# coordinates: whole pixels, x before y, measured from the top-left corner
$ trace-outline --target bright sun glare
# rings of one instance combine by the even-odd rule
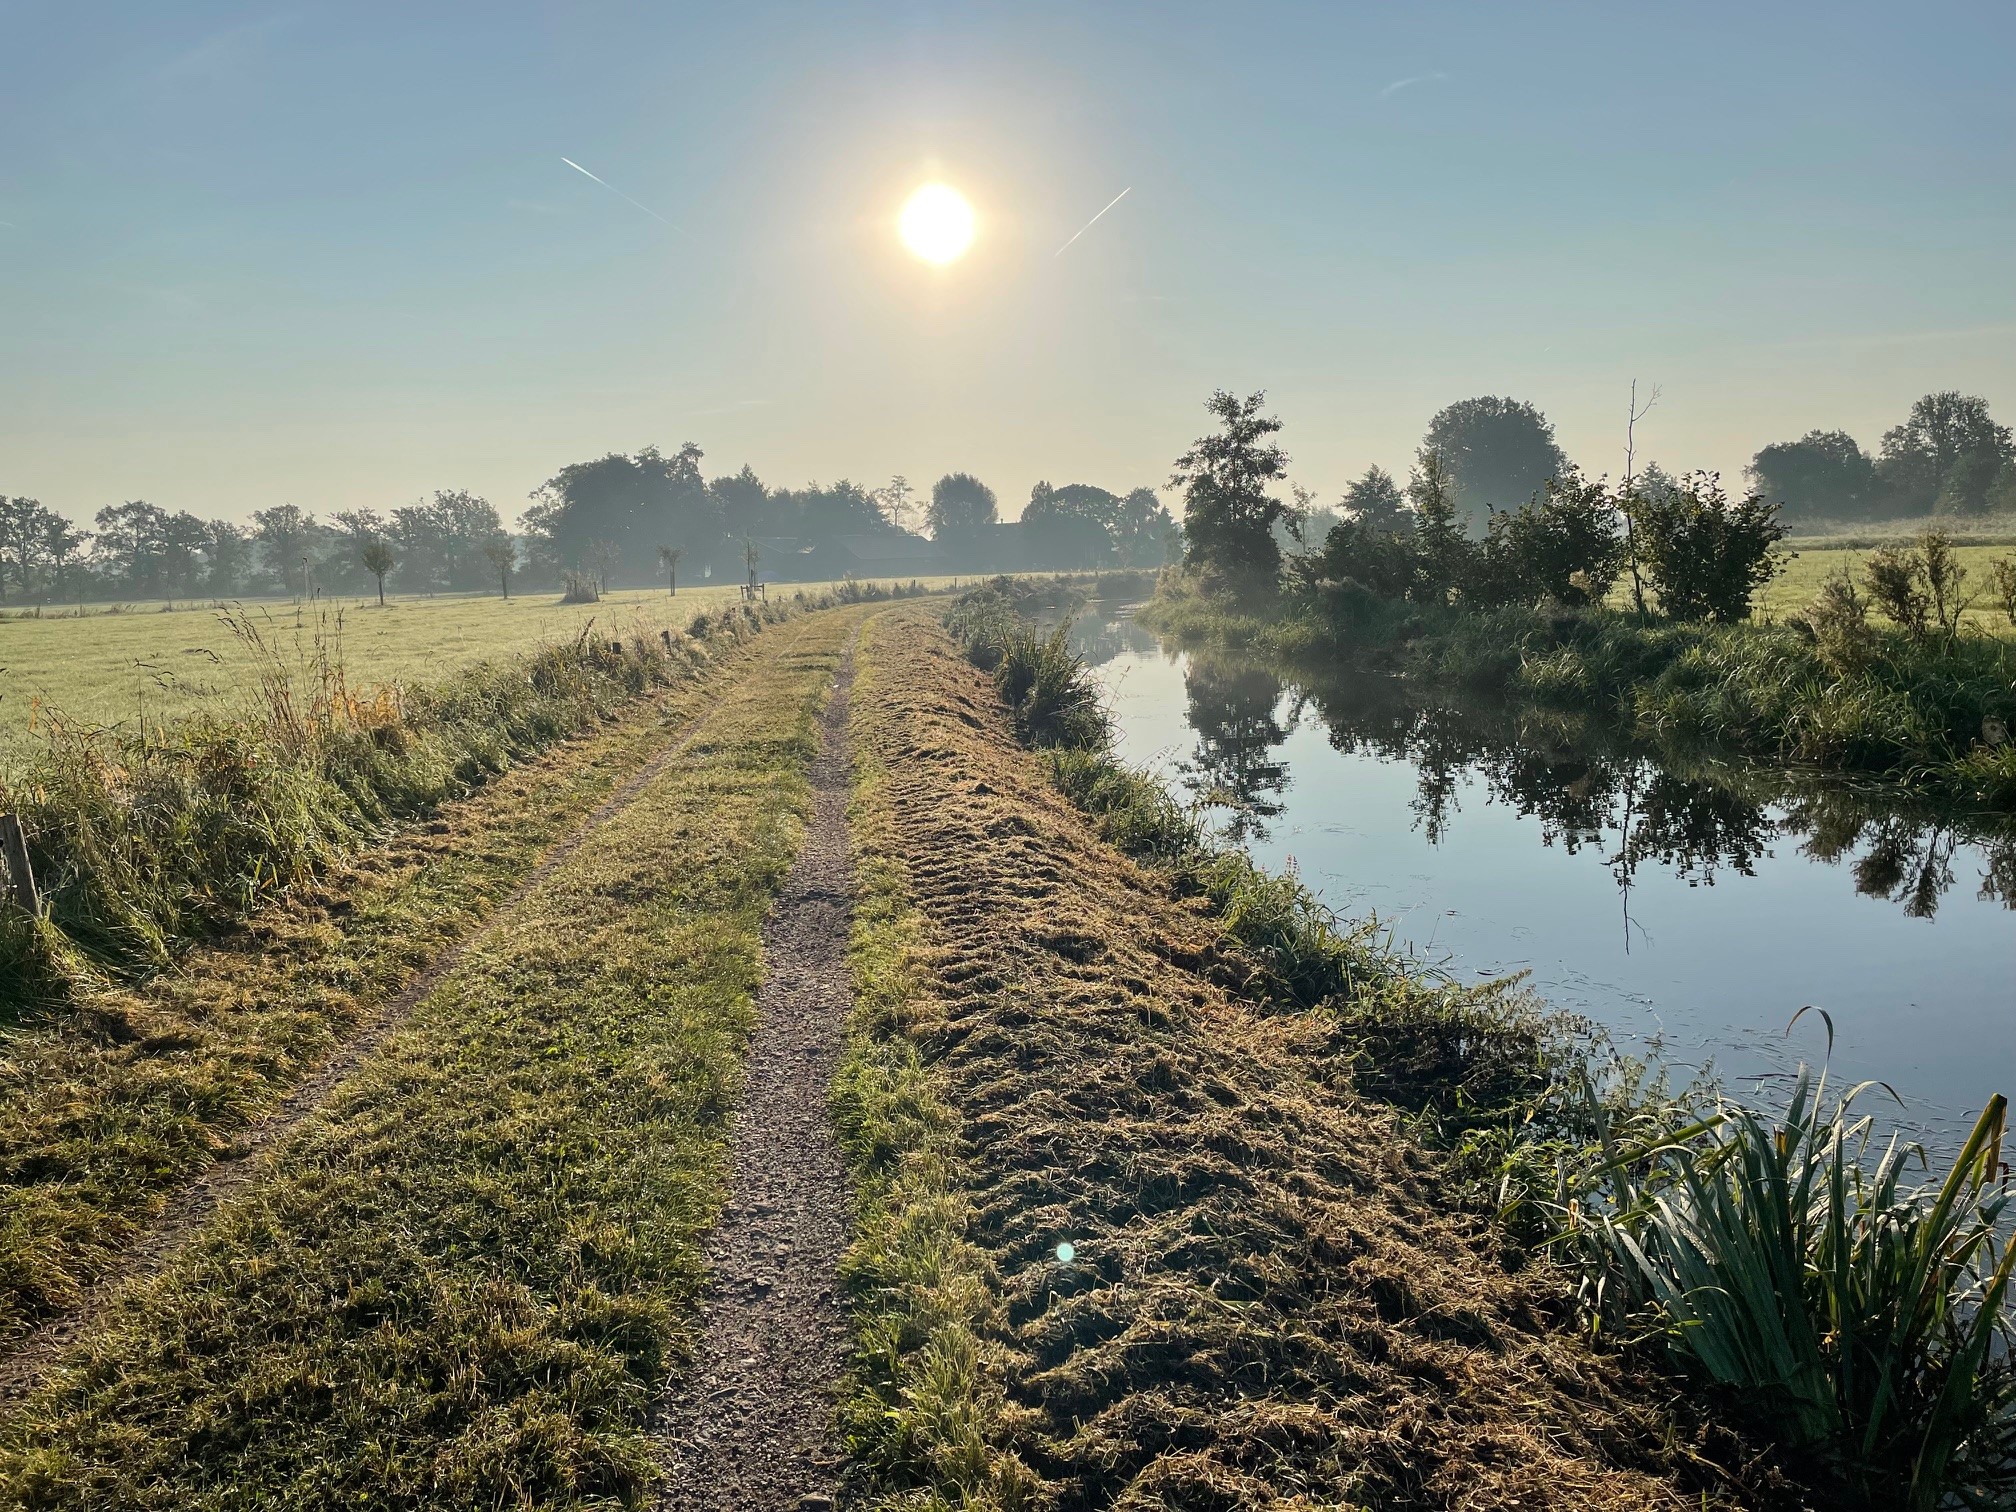
[[[965,252],[973,240],[975,220],[972,208],[963,196],[949,186],[935,183],[918,188],[905,204],[899,219],[899,233],[904,244],[919,257],[937,264],[948,264]]]

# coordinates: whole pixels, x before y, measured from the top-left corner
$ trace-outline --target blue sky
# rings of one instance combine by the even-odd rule
[[[1487,391],[1535,400],[1590,471],[1617,470],[1629,381],[1663,385],[1643,446],[1664,464],[1738,470],[1757,446],[1827,425],[1871,444],[1929,387],[1970,389],[2016,422],[2016,5],[825,5],[0,3],[0,52],[14,64],[0,102],[0,487],[81,515],[126,497],[232,517],[284,500],[318,510],[399,504],[432,487],[473,487],[511,515],[557,466],[609,450],[696,440],[722,471],[749,462],[775,482],[980,472],[1014,510],[1035,480],[1161,484],[1214,386],[1270,390],[1299,480],[1328,498],[1373,461],[1398,471],[1441,404]],[[892,230],[903,197],[928,178],[960,187],[981,216],[975,250],[942,271],[907,256]],[[564,166],[564,154],[664,215],[669,227]],[[1055,250],[1121,188],[1130,196],[1061,257]]]

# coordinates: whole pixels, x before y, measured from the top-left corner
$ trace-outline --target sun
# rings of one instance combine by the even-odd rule
[[[899,217],[899,234],[906,247],[923,260],[942,265],[954,261],[968,249],[974,237],[975,217],[971,205],[958,191],[938,182],[919,187],[906,202]]]

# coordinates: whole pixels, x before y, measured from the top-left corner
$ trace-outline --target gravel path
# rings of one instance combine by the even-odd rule
[[[706,1249],[712,1283],[704,1311],[704,1337],[690,1373],[676,1387],[660,1433],[669,1482],[660,1506],[679,1512],[764,1512],[831,1507],[842,1456],[832,1428],[836,1393],[845,1358],[846,1330],[836,1275],[849,1228],[844,1166],[829,1123],[828,1093],[841,1057],[852,988],[846,955],[852,878],[846,819],[849,788],[847,714],[853,662],[849,648],[821,723],[822,749],[812,768],[813,811],[802,849],[763,929],[767,973],[758,995],[758,1022],[748,1059],[748,1084],[731,1133],[728,1206]]]

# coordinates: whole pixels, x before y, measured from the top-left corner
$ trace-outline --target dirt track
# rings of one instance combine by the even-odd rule
[[[852,876],[846,819],[849,777],[846,732],[853,659],[849,652],[821,721],[821,751],[812,768],[813,810],[801,851],[764,927],[766,974],[758,996],[758,1026],[748,1054],[746,1091],[731,1138],[728,1207],[706,1247],[712,1283],[705,1309],[703,1342],[690,1371],[676,1386],[660,1437],[669,1477],[661,1505],[677,1512],[751,1512],[829,1506],[842,1458],[832,1430],[834,1395],[845,1360],[846,1325],[837,1294],[837,1270],[849,1229],[844,1171],[828,1114],[828,1093],[841,1056],[851,987],[847,954]]]

